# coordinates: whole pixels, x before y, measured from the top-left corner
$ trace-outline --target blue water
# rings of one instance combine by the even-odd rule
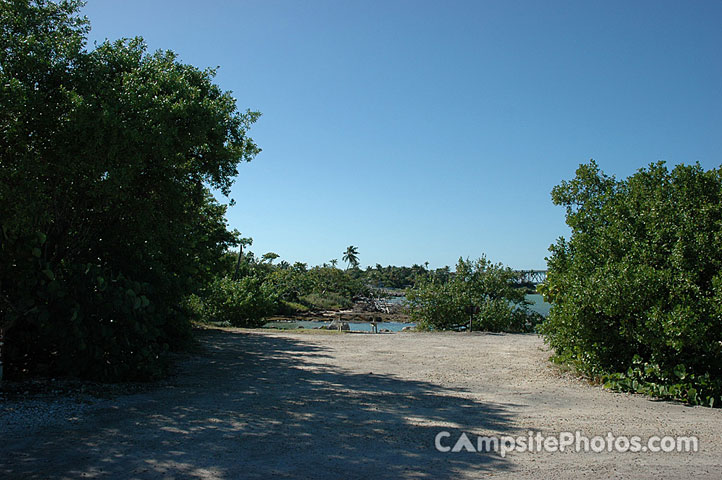
[[[544,301],[542,295],[538,294],[527,294],[526,297],[527,300],[533,302],[533,304],[529,306],[530,310],[535,311],[541,314],[542,316],[547,317],[551,308],[551,304]]]
[[[526,300],[532,302],[529,308],[533,311],[535,311],[539,313],[545,317],[548,316],[551,305],[543,300],[542,295],[538,294],[526,294]],[[389,304],[402,304],[405,300],[405,296],[399,296],[397,297],[392,297],[386,300]]]
[[[284,322],[269,322],[263,326],[268,328],[289,329],[299,328],[301,326],[306,329],[310,329],[317,328],[321,326],[327,325],[331,322],[297,320],[296,321]],[[416,325],[413,323],[389,322],[382,322],[377,324],[379,330],[386,329],[395,332],[401,331],[403,327]],[[350,331],[362,331],[371,332],[371,324],[364,322],[349,322]]]
[[[328,322],[318,321],[297,320],[286,322],[270,322],[264,325],[265,327],[283,329],[295,329],[301,327],[308,329],[313,329],[330,323],[330,319]],[[527,294],[526,299],[532,303],[530,309],[539,313],[546,317],[551,307],[549,303],[544,302],[542,296],[538,294]],[[378,330],[385,329],[395,332],[400,332],[405,326],[416,326],[412,323],[390,322],[382,322],[378,324]],[[351,331],[367,332],[371,332],[371,324],[366,322],[349,322]],[[404,301],[405,297],[393,297],[397,301]]]

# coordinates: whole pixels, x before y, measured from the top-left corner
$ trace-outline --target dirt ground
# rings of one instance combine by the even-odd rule
[[[487,476],[518,478],[722,478],[722,409],[692,407],[606,391],[564,374],[550,364],[543,343],[536,335],[446,334],[333,334],[251,331],[207,331],[200,334],[202,351],[182,358],[173,377],[140,392],[97,400],[70,395],[51,398],[7,398],[0,402],[0,478],[234,479],[239,478],[483,478]],[[579,431],[585,436],[625,435],[642,437],[683,435],[698,437],[699,451],[684,453],[509,452],[505,457],[493,452],[439,452],[435,447],[435,436],[442,431],[450,432],[441,444],[452,447],[463,432],[476,444],[476,435],[525,436],[531,431],[549,435]]]

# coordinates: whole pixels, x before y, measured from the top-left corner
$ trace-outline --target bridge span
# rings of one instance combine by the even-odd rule
[[[524,284],[529,284],[536,285],[542,283],[546,281],[547,275],[548,270],[516,270],[516,273],[519,274],[519,283]]]

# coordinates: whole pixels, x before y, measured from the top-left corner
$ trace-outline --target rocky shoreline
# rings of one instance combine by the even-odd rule
[[[385,302],[377,300],[364,298],[355,302],[352,309],[338,310],[328,310],[308,312],[301,313],[290,316],[275,316],[268,319],[270,321],[287,321],[300,320],[326,322],[337,320],[344,322],[365,322],[369,323],[373,321],[382,322],[389,322],[410,323],[412,322],[406,310],[402,305]]]

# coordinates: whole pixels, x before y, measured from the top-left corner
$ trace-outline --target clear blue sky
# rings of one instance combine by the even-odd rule
[[[264,151],[251,163],[242,165],[232,195],[238,203],[229,210],[229,225],[254,238],[255,253],[274,251],[287,260],[318,264],[340,256],[347,245],[359,246],[361,265],[430,263],[432,267],[454,264],[458,256],[486,256],[517,268],[544,268],[548,245],[567,233],[562,208],[551,205],[549,191],[563,179],[571,178],[578,164],[594,157],[605,172],[624,178],[652,161],[665,160],[670,164],[699,162],[707,169],[722,164],[722,1],[467,1],[229,1],[91,0],[84,10],[92,24],[91,41],[142,35],[151,48],[177,51],[182,61],[202,68],[220,66],[216,81],[223,89],[233,91],[240,109],[260,110],[264,115],[249,133]]]

